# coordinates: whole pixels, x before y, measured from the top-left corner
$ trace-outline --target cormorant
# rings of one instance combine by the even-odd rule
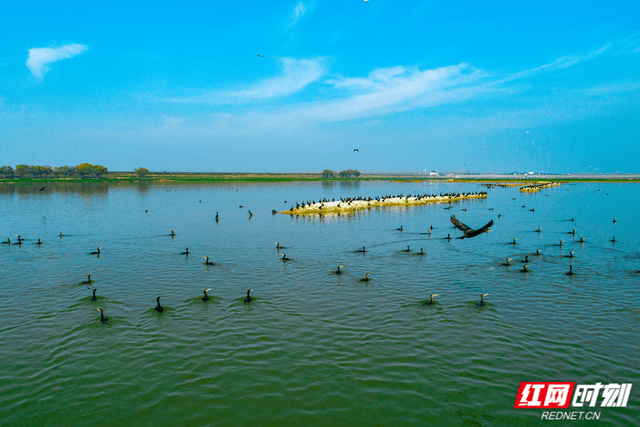
[[[612,222],[615,223],[617,222],[616,218],[614,218]]]
[[[539,227],[536,231],[537,233],[541,233],[541,227]]]
[[[17,238],[18,236],[18,241],[21,242],[25,240],[26,239],[21,238],[21,237],[20,235],[16,235]]]
[[[100,321],[101,323],[106,324],[108,321],[108,317],[105,317],[103,314],[103,309],[98,308],[97,310],[100,311]]]
[[[254,299],[250,296],[250,292],[252,292],[252,289],[251,289],[247,291],[247,296],[244,300],[245,303],[248,303],[252,301]]]
[[[440,295],[438,294],[431,294],[430,296],[430,300],[424,303],[423,305],[435,305],[435,300],[434,302],[433,297]]]
[[[100,251],[101,247],[99,247],[98,246],[97,251],[90,252],[89,254],[92,255],[100,255],[101,252]]]
[[[535,255],[537,256],[541,255],[541,250],[538,249],[538,251],[537,249]]]
[[[207,292],[211,290],[211,288],[209,288],[204,290],[204,295],[201,300],[205,302],[209,300],[210,299],[207,293]]]
[[[567,232],[567,234],[570,234],[575,236],[575,231],[578,230],[574,228],[571,232]]]
[[[281,261],[282,260],[284,262],[289,261],[287,260],[291,260],[285,256],[287,255],[285,254],[280,254],[282,257]]]
[[[183,251],[181,254],[188,255],[189,253],[189,248],[187,247],[184,253]]]
[[[446,240],[450,241],[451,239],[450,234],[448,234]]]
[[[335,272],[335,274],[339,274],[338,275],[342,273],[340,269],[341,269],[342,266],[340,264]]]
[[[570,267],[569,272],[565,273],[567,275],[572,275],[576,274],[572,271],[572,267],[570,264]]]
[[[403,227],[401,224],[401,227],[396,229],[398,231],[403,231]]]
[[[420,253],[417,253],[417,255],[426,255],[426,254],[423,250],[423,248],[420,248]]]
[[[11,238],[9,237],[7,241],[2,242],[2,244],[7,244],[11,245]]]
[[[451,215],[450,219],[454,226],[463,232],[465,234],[457,239],[471,238],[483,233],[491,231],[489,228],[494,224],[492,220],[480,229],[474,230],[464,224],[456,219],[454,215]]]
[[[579,241],[579,243],[584,243],[585,242],[584,237],[581,237]]]
[[[206,260],[204,264],[207,265],[214,265],[214,263],[209,261],[209,257],[205,256],[204,257]]]
[[[528,255],[526,255],[524,260],[521,260],[521,263],[525,263],[525,264],[529,262],[528,259]]]
[[[248,211],[249,215],[249,217],[250,219],[253,215],[251,211],[250,212],[250,208]]]
[[[502,265],[507,266],[513,265],[508,262],[511,260],[512,260],[512,258],[507,258],[505,263],[500,264]]]
[[[575,256],[573,255],[574,253],[572,250],[568,256],[567,254],[567,257],[572,258]]]
[[[523,273],[527,273],[530,271],[526,268],[530,265],[526,265],[526,264],[522,267],[524,268],[520,271]]]
[[[217,223],[219,220],[219,215],[217,211],[216,214],[215,219]]]
[[[44,244],[43,243],[41,240],[41,239],[40,237],[36,243],[38,245]]]
[[[564,241],[565,240],[561,240],[559,243],[559,246],[563,246],[562,245]]]
[[[360,250],[357,250],[357,252],[364,253],[366,252],[366,246],[362,246],[364,247]]]
[[[92,277],[91,273],[89,276],[88,274],[88,280],[86,281],[84,281],[80,284],[91,284],[92,282],[91,275]]]
[[[175,235],[175,230],[172,230],[170,234],[170,236],[174,237],[176,234]]]
[[[408,244],[407,246],[407,249],[402,251],[406,252],[410,252],[410,248]]]
[[[517,245],[516,244],[516,242],[517,238],[514,238],[512,242],[509,242],[509,244]]]
[[[370,281],[369,277],[370,273],[366,273],[365,278],[360,279],[361,282],[366,282]]]
[[[97,288],[94,288],[93,292],[93,296],[90,299],[91,303],[92,302],[98,301],[97,300],[96,294]]]
[[[612,242],[616,242],[615,237],[614,235],[611,241]]]
[[[239,205],[239,207],[241,210],[244,206],[243,205]]]
[[[279,242],[275,242],[276,244],[276,248],[279,252],[280,249],[286,249],[286,247],[280,245]]]
[[[163,313],[164,309],[160,304],[160,296],[158,296],[157,299],[157,306],[155,307],[155,311],[159,313]]]
[[[479,306],[484,306],[485,304],[483,297],[484,299],[484,297],[490,295],[488,294],[481,294],[481,300],[475,304],[477,305],[475,306],[481,307]]]

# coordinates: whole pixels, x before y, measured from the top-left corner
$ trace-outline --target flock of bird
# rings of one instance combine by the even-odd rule
[[[456,239],[472,238],[491,231],[490,227],[493,225],[493,219],[479,229],[473,229],[460,221],[454,215],[450,215],[450,220],[454,227],[464,233]],[[529,255],[534,257],[542,255],[541,250],[536,250],[536,252],[525,256],[519,263],[523,264],[521,272],[526,273],[530,272],[529,268]],[[13,242],[11,238],[0,243],[10,245],[22,245],[26,239],[22,238],[21,235],[16,235],[17,241]],[[280,256],[281,261],[285,263],[290,260],[285,253],[279,253],[285,247],[276,242],[276,250]],[[371,197],[367,198],[357,197],[355,198],[340,198],[340,202],[349,203],[352,201],[367,200],[372,200]],[[160,303],[160,295],[156,300],[155,312],[160,313],[164,313],[164,308]],[[104,309],[98,308],[100,312],[100,317],[99,321],[104,324],[108,322],[109,318],[104,315]],[[431,294],[428,301],[422,305],[428,306],[435,305],[434,297],[438,296],[438,294]],[[243,302],[249,304],[254,299],[251,295],[252,289],[249,289]],[[480,301],[476,302],[476,306],[481,307],[485,305],[484,297],[490,295],[486,293],[480,295]],[[212,288],[204,289],[204,296],[200,299],[205,302],[210,300],[208,293]],[[88,300],[93,303],[98,301],[96,294],[97,288],[93,288],[91,299]],[[81,282],[82,285],[91,285],[93,282],[91,273],[85,281]],[[95,255],[101,257],[101,246],[94,251],[87,253],[90,255]],[[512,266],[513,258],[508,258],[500,265],[507,266]],[[371,273],[367,272],[360,282],[369,282]],[[205,259],[204,265],[210,266],[215,264],[211,262],[208,256],[203,256]],[[338,275],[342,274],[342,265],[339,265],[333,273]],[[565,274],[571,276],[576,274],[573,270],[573,266],[569,264],[569,271]],[[428,234],[430,237],[434,226],[430,225],[428,231],[420,234]],[[577,229],[575,228],[565,234],[575,236]],[[366,253],[366,245],[356,251],[358,253]],[[184,250],[186,251],[179,253],[188,257],[190,252],[188,247]],[[569,255],[565,255],[566,258],[575,258],[575,252],[571,251]],[[517,238],[515,238],[507,244],[517,246]],[[311,203],[316,204],[315,200],[301,203],[303,207]],[[427,255],[421,247],[420,252],[415,254],[423,256]],[[388,195],[380,198],[374,198],[378,200],[386,198],[400,197]],[[44,243],[40,237],[35,244],[40,246]],[[172,238],[176,236],[175,229],[168,234]],[[555,246],[562,247],[564,240],[560,240]],[[402,225],[394,231],[404,232],[404,229]],[[582,236],[577,242],[582,244],[586,242]],[[538,233],[542,233],[542,228],[538,227],[534,232]],[[407,247],[403,252],[412,252],[408,244]],[[57,235],[61,239],[66,236],[61,232]],[[219,215],[216,211],[215,221],[219,222]],[[446,234],[445,240],[451,240],[450,234]],[[328,202],[328,199],[320,199],[319,204],[324,201]],[[444,209],[451,209],[452,205],[451,203]],[[616,242],[615,236],[609,241]],[[613,224],[617,222],[617,218],[613,218]],[[573,222],[575,218],[571,218],[569,221]],[[424,197],[430,197],[430,195],[425,194]],[[250,217],[254,215],[249,211]],[[493,211],[493,207],[488,209]],[[301,206],[296,203],[297,207]]]

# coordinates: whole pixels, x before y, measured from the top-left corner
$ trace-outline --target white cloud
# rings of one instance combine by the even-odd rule
[[[293,26],[298,20],[306,11],[307,10],[303,3],[299,2],[295,7],[290,17],[291,21],[289,27]]]
[[[170,99],[171,101],[178,102],[207,103],[240,103],[255,100],[284,97],[292,94],[300,90],[321,78],[326,72],[323,58],[307,59],[282,58],[282,72],[281,76],[265,79],[254,85],[242,90],[230,91],[218,91],[210,92],[200,96]]]
[[[36,79],[42,80],[44,73],[50,70],[49,64],[56,61],[73,57],[87,50],[87,46],[79,44],[70,44],[55,48],[34,48],[28,50],[29,54],[26,64]]]

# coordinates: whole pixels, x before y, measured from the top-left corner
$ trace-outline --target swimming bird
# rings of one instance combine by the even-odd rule
[[[92,275],[90,275],[92,274],[88,275],[88,280],[86,281],[84,281],[80,284],[91,284],[92,282],[92,278],[91,280]]]
[[[254,299],[250,296],[250,292],[252,292],[252,289],[251,289],[247,291],[247,296],[244,300],[245,303],[248,303],[252,301]]]
[[[528,255],[526,255],[524,260],[519,261],[522,263],[526,263],[525,264],[529,262],[528,259]]]
[[[285,254],[280,254],[282,257],[281,261],[284,262],[285,262],[289,260],[291,260],[285,256],[287,255]]]
[[[157,299],[157,306],[155,307],[155,311],[159,313],[163,313],[164,309],[160,304],[160,296],[158,296]]]
[[[614,235],[611,241],[612,242],[616,242],[615,236]]]
[[[250,219],[253,215],[250,209],[248,210],[249,216]]]
[[[410,252],[410,248],[408,244],[407,246],[407,249],[402,251],[406,252]]]
[[[280,245],[279,242],[275,242],[276,244],[276,248],[279,252],[280,249],[286,249],[286,247]]]
[[[11,238],[9,237],[7,241],[3,241],[2,244],[7,244],[11,245]]]
[[[366,252],[366,246],[363,246],[361,250],[358,250],[355,252],[364,253]]]
[[[569,258],[574,258],[574,253],[572,250],[569,255],[565,256]]]
[[[21,242],[25,240],[26,239],[21,238],[21,237],[20,235],[16,235],[17,238],[18,236],[18,242]]]
[[[207,265],[214,265],[214,263],[209,261],[209,257],[205,256],[204,257],[206,260],[204,264]]]
[[[219,220],[219,216],[218,212],[216,212],[215,221],[218,222]]]
[[[188,255],[189,253],[189,248],[187,247],[184,253],[183,251],[181,254]]]
[[[97,300],[96,294],[97,288],[94,288],[93,292],[93,296],[90,299],[91,303],[92,302],[98,301]]]
[[[108,317],[105,317],[103,314],[103,309],[98,308],[97,310],[100,311],[100,316],[101,314],[100,321],[101,323],[106,324],[108,321]]]
[[[517,245],[515,244],[517,244],[516,242],[517,238],[514,238],[512,242],[509,242],[509,244]]]
[[[175,230],[172,230],[170,234],[170,236],[175,237],[176,233],[175,235]]]
[[[339,274],[338,275],[342,273],[340,269],[342,269],[340,268],[344,266],[341,265],[340,264],[335,272],[335,274]]]
[[[579,241],[579,243],[584,243],[585,242],[584,237],[581,237]]]
[[[484,297],[490,295],[488,294],[481,294],[481,300],[475,304],[477,305],[475,306],[481,307],[479,306],[484,306],[485,304],[483,297],[484,299]]]
[[[370,273],[366,273],[365,278],[360,279],[361,282],[366,282],[370,281],[369,274],[370,276]]]
[[[241,210],[244,206],[243,205],[239,205],[239,207]]]
[[[614,218],[612,222],[615,223],[617,222],[616,218]]]
[[[403,227],[401,224],[401,227],[396,229],[397,231],[401,231],[402,233],[403,229]]]
[[[566,233],[568,234],[575,235],[575,231],[578,230],[574,228],[572,231]]]
[[[41,245],[44,243],[40,240],[42,239],[40,237],[36,243],[37,245]]]
[[[204,290],[204,295],[202,299],[201,300],[205,302],[209,300],[210,299],[207,293],[207,292],[211,290],[211,288],[209,288]]]
[[[520,271],[523,273],[527,273],[530,271],[526,268],[530,265],[524,265],[522,270]]]
[[[423,248],[420,248],[420,252],[418,253],[417,254],[417,255],[421,255],[422,256],[427,254],[423,251]]]
[[[456,219],[454,215],[451,215],[450,219],[454,226],[463,232],[464,235],[457,238],[459,239],[470,238],[486,232],[493,231],[489,229],[493,224],[493,220],[492,220],[480,229],[474,230],[464,224]]]
[[[438,294],[431,294],[430,296],[430,300],[424,303],[423,305],[435,305],[435,300],[434,302],[433,297],[440,295]]]
[[[540,233],[541,233],[541,227],[540,227],[536,230],[535,231],[535,232]]]
[[[92,255],[100,255],[101,251],[100,252],[101,247],[99,247],[98,246],[97,251],[90,252],[89,254]]]
[[[448,233],[447,238],[444,238],[449,241],[451,240],[450,233],[449,235]]]
[[[508,262],[513,259],[511,258],[507,258],[505,263],[500,264],[504,266],[508,266],[512,265],[512,264]]]
[[[572,267],[570,264],[570,267],[569,272],[565,273],[567,275],[572,275],[576,274],[572,271]]]
[[[538,249],[534,255],[538,256],[541,255],[541,250]]]

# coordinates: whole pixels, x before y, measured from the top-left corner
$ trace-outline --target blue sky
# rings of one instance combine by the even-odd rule
[[[237,171],[276,172],[356,169],[366,171],[468,170],[474,172],[640,172],[640,37],[638,2],[471,2],[352,0],[247,2],[111,2],[93,6],[90,2],[8,2],[0,20],[0,163],[11,166],[21,163],[59,166],[88,162],[126,171],[142,166],[159,171]]]

